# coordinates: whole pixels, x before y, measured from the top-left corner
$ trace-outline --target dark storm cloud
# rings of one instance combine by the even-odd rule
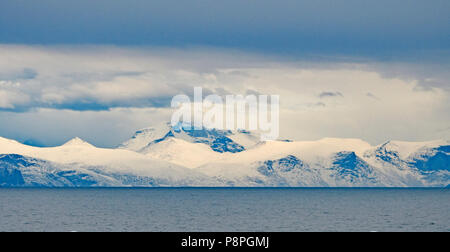
[[[102,44],[184,46],[194,45],[228,47],[261,51],[293,53],[341,53],[387,57],[393,53],[406,53],[419,50],[450,49],[450,0],[434,0],[430,1],[416,0],[407,1],[401,0],[350,0],[344,1],[324,0],[320,1],[314,0],[299,1],[295,0],[236,0],[220,1],[198,0],[115,0],[84,0],[72,1],[50,0],[2,0],[0,4],[0,43],[39,44]]]

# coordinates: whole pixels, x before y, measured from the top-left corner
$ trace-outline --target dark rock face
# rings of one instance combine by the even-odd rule
[[[296,157],[292,155],[290,155],[286,157],[281,159],[275,160],[271,160],[265,161],[263,165],[258,168],[258,171],[262,174],[266,176],[269,176],[274,175],[278,173],[283,173],[292,171],[296,169],[300,169],[304,167],[304,163]]]
[[[19,170],[10,168],[6,168],[0,167],[0,187],[5,186],[20,186],[25,184],[22,174]]]
[[[219,137],[215,139],[210,144],[210,146],[214,151],[222,153],[225,152],[237,153],[238,152],[244,151],[245,149],[244,147],[234,142],[230,139],[227,137]]]
[[[211,129],[204,129],[198,130],[191,128],[184,127],[180,127],[172,128],[163,138],[155,140],[152,144],[157,143],[163,141],[168,138],[172,137],[176,137],[175,133],[179,133],[183,132],[194,139],[196,143],[201,143],[209,145],[212,150],[222,153],[227,152],[234,153],[241,152],[245,150],[245,148],[228,137],[231,133],[231,131]]]
[[[258,178],[264,180],[264,185],[280,187],[298,187],[321,186],[326,186],[327,184],[322,178],[319,171],[303,161],[299,158],[293,155],[288,155],[286,157],[274,160],[269,160],[261,162],[257,169],[257,170],[264,178]]]
[[[15,154],[4,154],[0,155],[0,167],[29,167],[35,165],[37,160],[31,158],[27,158],[23,156]]]
[[[372,167],[359,157],[357,156],[355,152],[347,152],[343,151],[345,152],[340,152],[336,154],[331,168],[336,171],[336,176],[339,178],[344,179],[350,182],[365,181],[363,180],[375,182],[374,171]]]
[[[423,155],[416,158],[411,162],[411,165],[416,168],[422,172],[445,171],[450,171],[450,146],[442,146],[435,149],[428,154]]]
[[[13,154],[9,154],[7,155],[0,155],[0,186],[20,186],[25,184],[22,174],[20,170],[15,167],[19,166],[23,166],[28,165],[23,159],[18,158],[22,156]]]
[[[13,154],[8,154],[4,155],[0,155],[0,187],[85,187],[108,186],[158,186],[161,184],[167,185],[171,182],[161,179],[155,179],[151,177],[145,177],[123,174],[105,173],[95,167],[75,167],[67,166],[29,157]]]
[[[445,153],[450,154],[450,145],[445,145],[447,146],[441,146],[437,148],[437,150]]]
[[[196,142],[206,144],[210,146],[212,150],[222,153],[225,152],[237,153],[245,150],[245,148],[231,140],[227,135],[231,134],[231,131],[211,129],[205,129],[197,130],[192,128],[188,129],[181,128],[180,130],[182,130],[192,137],[196,139]]]
[[[394,151],[389,151],[387,148],[387,147],[390,143],[391,142],[387,142],[375,150],[375,155],[377,159],[393,164],[398,164],[402,163],[402,161],[398,153]]]
[[[96,185],[97,181],[91,176],[82,172],[67,170],[62,171],[52,164],[46,161],[14,154],[8,154],[4,155],[0,155],[0,186],[9,187],[27,186],[38,187],[51,187],[56,186],[61,187],[70,186],[83,187]]]

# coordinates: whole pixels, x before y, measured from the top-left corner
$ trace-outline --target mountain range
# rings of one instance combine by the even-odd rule
[[[425,142],[388,141],[376,147],[360,139],[347,139],[327,138],[316,141],[292,141],[286,140],[261,142],[259,133],[242,130],[232,131],[211,129],[195,130],[185,125],[172,126],[164,123],[156,127],[145,128],[136,132],[132,138],[115,148],[98,148],[78,138],[73,139],[59,147],[33,147],[8,139],[0,137],[0,187],[198,187],[450,187],[450,142],[441,140]]]

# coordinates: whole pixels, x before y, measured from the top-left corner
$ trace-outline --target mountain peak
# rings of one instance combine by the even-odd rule
[[[234,153],[243,151],[254,146],[260,142],[260,137],[252,132],[241,130],[235,131],[225,130],[221,130],[213,128],[205,128],[198,130],[194,129],[191,124],[179,123],[173,126],[169,123],[164,123],[153,127],[149,127],[136,131],[133,137],[119,146],[119,148],[126,149],[138,152],[146,152],[146,148],[149,148],[151,145],[166,141],[172,138],[176,138],[193,143],[202,143],[207,145],[216,152],[230,152]]]
[[[154,127],[143,128],[135,132],[131,139],[128,140],[120,145],[119,148],[139,152],[148,145],[153,142],[164,137],[164,136],[171,131],[171,126],[167,123],[163,123],[165,124],[160,124]]]
[[[78,137],[76,137],[72,139],[64,144],[63,146],[84,146],[91,147],[93,146],[89,143],[85,141]]]

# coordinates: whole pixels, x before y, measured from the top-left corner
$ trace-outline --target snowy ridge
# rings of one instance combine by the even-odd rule
[[[118,148],[125,149],[137,152],[141,151],[143,149],[156,140],[164,138],[166,134],[168,134],[171,130],[170,124],[164,123],[156,127],[152,127],[146,128],[136,131],[132,138],[125,142],[121,144]]]
[[[104,176],[122,176],[136,179],[144,179],[146,178],[165,182],[163,183],[158,183],[157,186],[167,186],[178,185],[186,186],[194,184],[198,186],[207,186],[212,183],[208,177],[184,167],[158,159],[154,159],[148,156],[139,153],[121,149],[109,149],[99,148],[78,139],[72,140],[60,147],[43,148],[28,146],[15,141],[9,140],[4,138],[0,138],[0,154],[15,154],[16,159],[39,160],[42,165],[28,166],[26,167],[35,167],[32,173],[37,174],[42,172],[41,167],[47,167],[49,163],[54,169],[63,171],[68,170],[78,171],[83,170],[88,170]],[[117,186],[121,183],[105,183],[101,186]],[[9,167],[14,164],[19,171],[22,167],[11,161],[10,160]],[[0,168],[6,166],[4,162],[0,163]],[[130,183],[130,185],[142,185]]]
[[[448,187],[450,183],[450,141],[411,142],[389,141],[378,146],[373,146],[359,139],[326,138],[316,141],[278,141],[260,142],[258,134],[245,131],[222,131],[211,129],[197,131],[184,127],[171,127],[167,123],[156,127],[148,128],[137,131],[133,137],[115,149],[98,148],[78,138],[73,139],[61,146],[48,148],[41,148],[25,145],[13,140],[0,137],[0,186],[177,186],[238,186],[335,187],[416,187],[429,186]]]
[[[201,130],[194,130],[191,125],[181,124],[171,126],[169,122],[158,126],[138,130],[131,139],[121,144],[118,148],[139,152],[148,153],[151,146],[160,142],[173,138],[180,139],[192,143],[202,143],[208,145],[213,151],[221,153],[227,152],[234,153],[243,151],[251,148],[260,142],[260,138],[259,134],[248,132],[250,131],[240,130],[234,131],[210,129],[205,128]]]

